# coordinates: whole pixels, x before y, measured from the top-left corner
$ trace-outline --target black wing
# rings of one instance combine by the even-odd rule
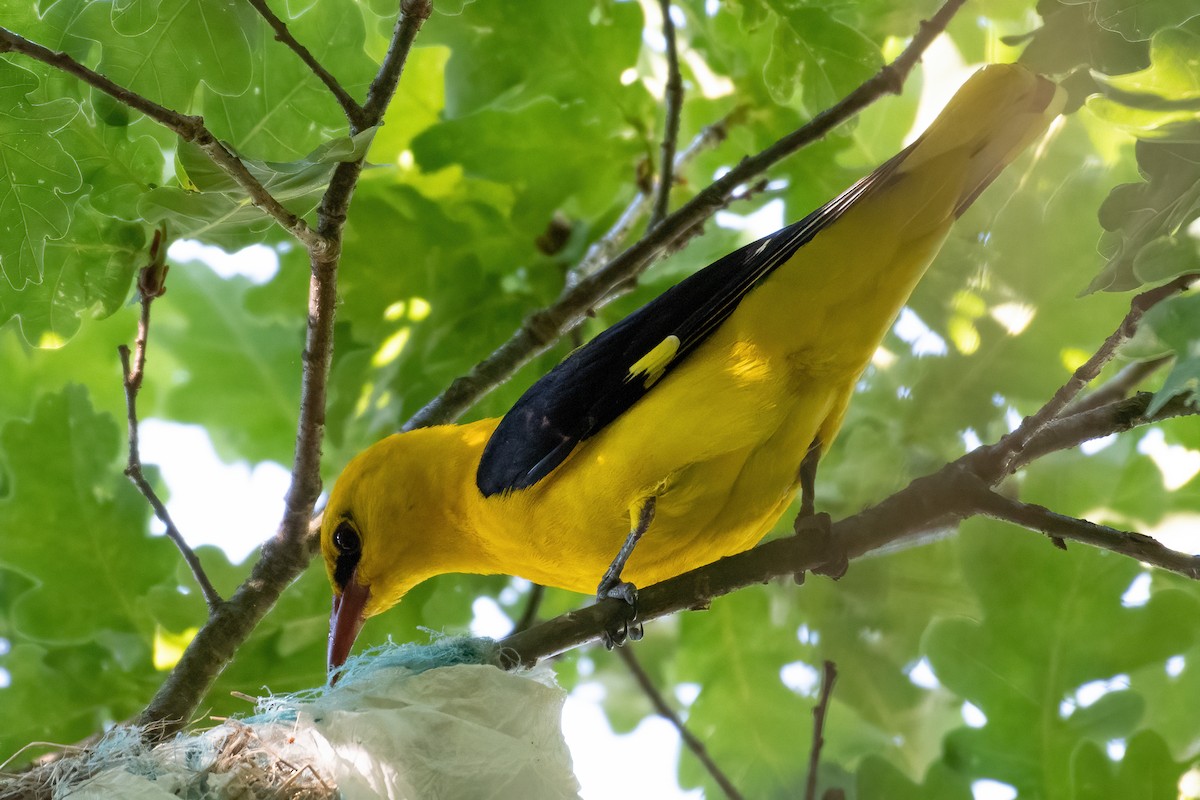
[[[627,410],[678,365],[730,315],[747,294],[819,232],[833,223],[868,193],[885,183],[905,154],[906,150],[804,219],[732,253],[687,278],[578,349],[527,390],[500,422],[485,447],[475,481],[484,496],[531,487],[558,466],[579,443],[594,435]],[[653,359],[657,369],[633,369],[658,347],[661,358]]]

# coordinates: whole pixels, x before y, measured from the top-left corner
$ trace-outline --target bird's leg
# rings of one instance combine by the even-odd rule
[[[798,475],[801,491],[801,505],[797,521],[797,526],[802,518],[813,516],[815,512],[815,479],[822,451],[821,441],[818,437],[813,440],[800,464]]]
[[[629,613],[619,627],[615,626],[605,631],[602,638],[607,649],[623,645],[626,640],[640,640],[643,634],[642,625],[637,622],[637,589],[633,584],[621,580],[621,574],[637,543],[650,525],[654,516],[656,504],[656,497],[650,495],[642,504],[637,514],[636,521],[617,555],[608,568],[600,582],[597,591],[597,600],[613,598],[623,600],[629,607]]]
[[[822,444],[819,437],[814,439],[801,463],[798,474],[801,491],[801,507],[794,524],[794,530],[797,536],[816,536],[826,543],[826,549],[832,552],[831,560],[812,571],[836,579],[841,577],[848,568],[848,560],[844,551],[833,542],[831,526],[832,522],[828,513],[815,513],[815,482],[817,470],[822,451]],[[794,577],[797,584],[804,583],[804,572],[799,572]]]

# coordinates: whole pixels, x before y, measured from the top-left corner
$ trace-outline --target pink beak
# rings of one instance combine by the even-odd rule
[[[357,569],[351,575],[342,593],[333,595],[328,650],[328,670],[332,673],[344,664],[365,620],[365,609],[370,593],[369,587],[357,583]]]

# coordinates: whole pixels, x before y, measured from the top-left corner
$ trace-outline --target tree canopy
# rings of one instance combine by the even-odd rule
[[[33,741],[75,742],[123,720],[244,711],[229,691],[293,691],[323,682],[330,590],[307,533],[319,489],[360,449],[402,426],[496,416],[572,349],[690,273],[750,240],[746,216],[797,220],[899,150],[976,64],[1018,59],[1069,89],[1069,112],[964,215],[862,380],[842,433],[821,465],[817,509],[847,519],[953,462],[976,466],[1007,447],[986,502],[858,550],[845,577],[750,586],[650,624],[634,656],[672,706],[675,687],[690,686],[685,723],[745,797],[797,797],[807,775],[822,662],[838,665],[820,750],[820,785],[860,798],[969,799],[975,780],[999,780],[1031,798],[1173,797],[1200,752],[1199,564],[1200,467],[1200,297],[1178,292],[1200,269],[1200,23],[1192,0],[974,0],[962,1],[696,0],[432,0],[272,0],[40,0],[6,9],[0,30],[0,712],[0,759]],[[288,514],[264,555],[236,565],[213,546],[195,552],[218,597],[207,599],[171,539],[151,533],[154,510],[128,478],[130,402],[137,416],[202,425],[226,461],[275,461],[294,469]],[[364,629],[364,641],[466,632],[475,599],[490,596],[516,621],[536,590],[503,576],[447,576],[428,581]],[[611,723],[625,731],[656,710],[624,658],[577,647],[554,664],[563,686],[600,682]],[[167,243],[188,238],[233,251],[262,243],[280,260],[270,281],[220,277],[200,262],[161,261]],[[719,797],[717,779],[685,752],[678,779]],[[548,589],[536,611],[546,619],[588,601]],[[142,313],[151,314],[148,348],[135,347]],[[144,466],[146,485],[168,497],[153,465]],[[762,155],[799,131],[777,158]]]

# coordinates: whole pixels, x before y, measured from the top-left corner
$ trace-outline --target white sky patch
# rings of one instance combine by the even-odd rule
[[[1143,531],[1168,548],[1190,554],[1200,554],[1200,514],[1192,513],[1177,513],[1167,515],[1154,527]]]
[[[1079,448],[1084,455],[1092,455],[1101,451],[1117,441],[1117,434],[1111,434],[1106,436],[1087,441],[1081,444]]]
[[[1023,332],[1034,318],[1036,310],[1032,307],[1018,302],[1010,302],[993,307],[990,312],[991,316],[1011,335],[1016,336]]]
[[[784,217],[785,206],[783,200],[777,198],[768,202],[756,211],[746,215],[741,215],[728,211],[718,211],[715,216],[716,223],[724,228],[744,231],[753,241],[773,233],[784,227],[785,222]]]
[[[966,428],[961,435],[966,451],[972,451],[983,445],[977,433],[971,428]]]
[[[1149,573],[1143,572],[1134,578],[1130,585],[1122,596],[1122,606],[1131,608],[1144,606],[1149,601],[1150,593],[1151,577]]]
[[[1109,679],[1092,681],[1084,684],[1077,689],[1072,696],[1064,699],[1060,705],[1060,716],[1065,719],[1069,718],[1077,709],[1089,707],[1110,692],[1129,689],[1129,675],[1119,674]]]
[[[677,700],[680,704],[686,708],[691,706],[699,696],[701,689],[699,684],[690,682],[677,684],[674,689],[674,693]]]
[[[965,724],[969,727],[978,729],[984,727],[987,723],[987,718],[985,713],[979,708],[968,701],[964,701],[960,711],[962,717]]]
[[[473,618],[469,627],[471,635],[496,639],[502,638],[512,630],[513,623],[499,606],[494,599],[487,597],[477,597],[472,604]]]
[[[1126,751],[1126,741],[1123,739],[1115,739],[1106,742],[1106,751],[1110,759],[1114,761],[1118,761],[1122,760]]]
[[[780,678],[783,684],[793,691],[806,695],[811,695],[815,693],[820,681],[820,674],[813,666],[801,661],[785,664],[780,671]]]
[[[1012,786],[1002,782],[989,779],[975,780],[971,785],[974,800],[1015,800],[1018,795],[1017,790]]]
[[[613,732],[602,710],[593,702],[580,697],[578,689],[567,697],[563,712],[563,733],[572,754],[576,774],[582,787],[581,796],[584,800],[608,800],[615,797],[640,797],[667,800],[699,800],[704,796],[700,790],[685,792],[678,786],[676,777],[680,750],[680,740],[673,726],[661,717],[647,717],[628,735],[618,735]]]
[[[911,346],[913,354],[917,356],[930,355],[944,355],[948,352],[945,340],[926,325],[916,313],[906,306],[902,309],[893,329],[897,336]]]
[[[1177,655],[1169,658],[1166,663],[1165,667],[1165,671],[1168,676],[1173,678],[1177,677],[1182,673],[1186,666],[1186,658],[1182,655]]]
[[[1180,796],[1180,800],[1195,800],[1200,797],[1200,767],[1193,767],[1183,774],[1180,779],[1178,785]]]
[[[919,687],[932,690],[940,687],[940,683],[937,678],[927,658],[922,657],[907,673],[910,680],[913,684]]]
[[[206,264],[223,279],[242,275],[258,285],[270,281],[279,270],[279,258],[275,251],[263,245],[253,245],[231,254],[218,247],[203,244],[195,240],[182,239],[172,242],[167,254],[169,262],[200,261]]]
[[[1147,432],[1139,442],[1137,450],[1152,459],[1162,474],[1165,488],[1171,491],[1181,488],[1200,472],[1200,453],[1181,445],[1167,443],[1162,429],[1155,428]]]
[[[252,467],[246,461],[228,465],[219,458],[204,427],[149,419],[142,422],[140,430],[140,450],[143,463],[157,465],[170,491],[167,506],[173,520],[191,546],[209,544],[221,547],[235,563],[241,562],[277,530],[284,511],[284,498],[290,482],[289,471],[275,462],[263,462]],[[164,527],[155,520],[151,529],[160,534]]]
[[[968,66],[950,38],[943,34],[936,37],[921,58],[925,78],[914,124],[904,141],[905,146],[911,144],[936,118],[959,88],[975,70],[976,65]]]

